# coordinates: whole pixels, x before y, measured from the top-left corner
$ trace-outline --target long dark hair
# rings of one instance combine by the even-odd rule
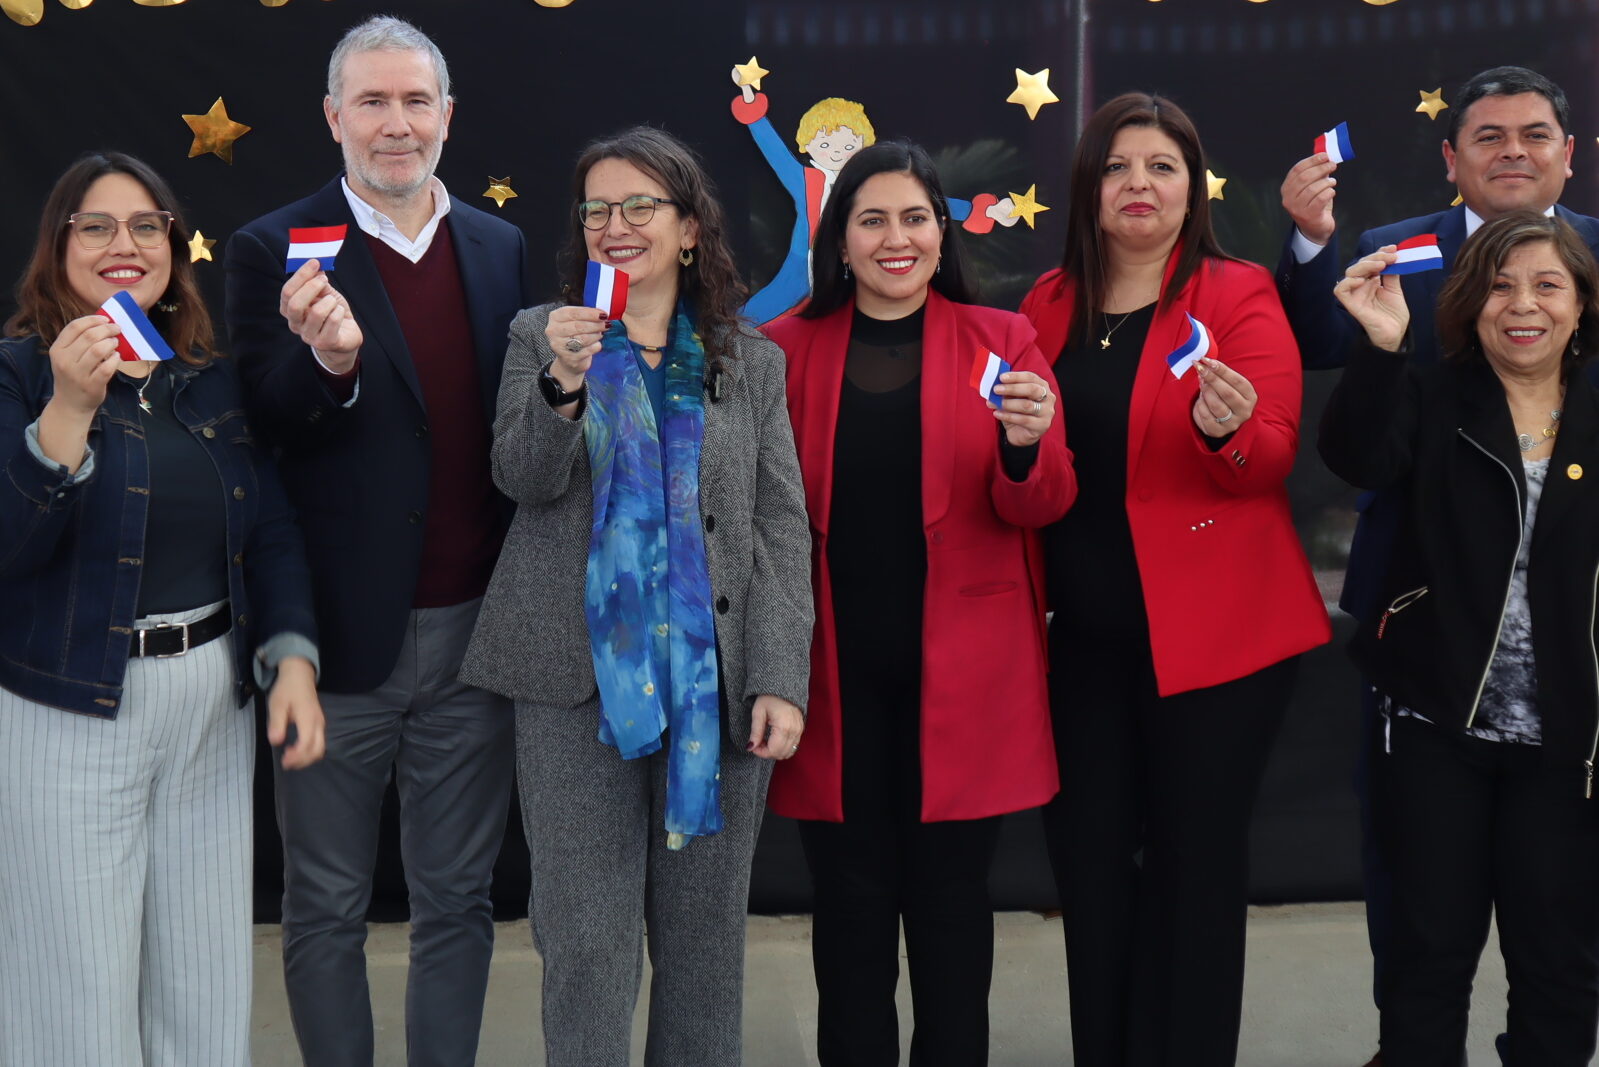
[[[1173,102],[1157,94],[1137,92],[1120,95],[1100,107],[1089,120],[1078,142],[1072,163],[1069,213],[1062,267],[1063,275],[1077,283],[1071,333],[1073,342],[1081,339],[1092,315],[1102,309],[1108,291],[1108,267],[1099,219],[1101,188],[1105,166],[1116,134],[1125,127],[1136,126],[1157,129],[1172,139],[1180,150],[1190,178],[1186,217],[1178,237],[1181,252],[1170,282],[1160,296],[1163,305],[1178,294],[1205,259],[1231,259],[1222,249],[1212,229],[1204,152],[1192,120]]]
[[[1563,378],[1594,355],[1599,343],[1599,268],[1586,244],[1566,221],[1530,210],[1516,210],[1482,226],[1465,242],[1441,291],[1436,306],[1435,319],[1442,349],[1450,359],[1486,360],[1477,335],[1477,322],[1498,272],[1514,249],[1526,243],[1549,242],[1570,274],[1577,289],[1579,320],[1561,361]]]
[[[49,346],[70,320],[92,313],[96,309],[73,291],[65,273],[65,248],[69,238],[68,216],[78,211],[92,184],[108,174],[124,174],[139,182],[160,210],[171,212],[173,219],[168,243],[171,256],[170,279],[161,303],[177,306],[170,313],[153,306],[147,314],[156,328],[185,362],[198,365],[218,356],[211,318],[196,283],[193,266],[186,247],[191,237],[174,193],[164,180],[145,163],[129,155],[110,151],[86,154],[71,165],[56,182],[44,205],[33,254],[16,287],[17,311],[4,326],[7,337],[37,335]]]
[[[723,359],[733,357],[732,338],[742,327],[740,310],[748,291],[735,266],[726,233],[726,225],[716,190],[696,151],[666,132],[649,126],[636,126],[590,143],[580,155],[574,168],[569,239],[557,257],[563,297],[568,304],[581,303],[588,254],[583,229],[575,207],[585,199],[587,174],[599,162],[616,158],[632,165],[662,184],[681,218],[696,220],[698,228],[693,264],[679,268],[679,294],[693,309],[709,367],[714,370]]]
[[[812,295],[800,315],[804,318],[820,318],[845,305],[854,297],[855,279],[844,275],[838,250],[843,249],[847,227],[859,189],[869,178],[881,173],[906,173],[919,182],[928,195],[941,227],[941,269],[932,276],[931,287],[949,300],[964,303],[977,303],[978,290],[970,279],[957,227],[950,224],[948,203],[934,166],[926,151],[912,142],[897,140],[878,143],[857,152],[840,171],[821,215],[812,247]]]

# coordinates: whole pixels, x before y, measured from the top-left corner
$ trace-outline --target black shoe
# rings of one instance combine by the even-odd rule
[[[1496,1036],[1494,1044],[1503,1067],[1510,1067],[1510,1060],[1508,1056],[1508,1052],[1509,1042],[1507,1033],[1502,1033]]]

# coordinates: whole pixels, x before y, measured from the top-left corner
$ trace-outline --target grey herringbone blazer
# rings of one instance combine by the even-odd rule
[[[785,403],[785,357],[775,344],[751,330],[735,337],[734,357],[726,360],[720,401],[706,403],[700,471],[700,496],[729,736],[741,747],[748,737],[751,701],[761,693],[806,706],[813,611],[809,528],[801,476]],[[554,358],[544,334],[552,304],[523,311],[513,320],[494,424],[493,480],[518,506],[499,558],[460,675],[462,680],[522,701],[557,707],[576,706],[596,691],[583,599],[593,509],[589,462],[581,421],[562,418],[542,398],[537,379]]]

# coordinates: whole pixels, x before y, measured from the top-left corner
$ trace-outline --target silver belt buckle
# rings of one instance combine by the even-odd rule
[[[189,624],[172,624],[163,622],[154,626],[139,629],[139,652],[141,657],[146,657],[146,635],[151,632],[178,629],[182,630],[182,647],[178,652],[163,654],[155,654],[152,658],[173,658],[184,655],[190,650],[189,639]]]

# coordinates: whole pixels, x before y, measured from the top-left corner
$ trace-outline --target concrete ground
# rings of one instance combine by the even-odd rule
[[[1375,1047],[1376,1017],[1369,994],[1369,965],[1362,909],[1358,903],[1251,908],[1240,1067],[1361,1067]],[[1059,923],[1028,912],[996,915],[996,959],[991,1005],[991,1067],[1034,1067],[1071,1064],[1063,947]],[[752,917],[750,921],[745,1010],[745,1064],[751,1067],[798,1067],[815,1064],[815,994],[809,962],[809,917]],[[539,1024],[540,962],[524,922],[500,925],[478,1062],[485,1067],[535,1067],[544,1063]],[[377,1067],[404,1066],[403,997],[406,963],[406,928],[402,925],[374,925],[367,949],[377,1031]],[[300,1064],[287,1014],[276,927],[257,927],[254,1056],[256,1067],[286,1067]],[[1490,942],[1478,977],[1469,1046],[1470,1067],[1498,1067],[1491,1041],[1503,1025],[1506,985],[1496,942]],[[648,977],[634,1026],[634,1064],[641,1064]],[[908,1050],[909,1021],[907,981],[899,985],[904,1048]]]

